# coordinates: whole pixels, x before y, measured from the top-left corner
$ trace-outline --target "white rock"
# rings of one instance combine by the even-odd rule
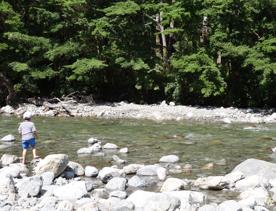
[[[54,179],[54,173],[52,172],[45,172],[40,175],[42,179],[43,185],[43,186],[47,186],[52,184]]]
[[[209,205],[205,205],[199,208],[198,211],[215,211],[217,206],[218,205],[207,204]]]
[[[222,190],[226,185],[223,181],[224,176],[208,176],[210,177],[202,178],[198,178],[194,183],[194,185],[200,187],[202,189],[207,189],[218,190]]]
[[[114,191],[110,192],[109,196],[112,197],[120,198],[121,199],[125,199],[127,197],[127,193],[124,191]]]
[[[113,155],[112,158],[112,160],[119,164],[125,164],[127,161],[120,158],[116,155]]]
[[[90,202],[88,203],[83,205],[78,208],[77,207],[77,211],[99,211],[98,207],[98,203],[96,202]]]
[[[73,211],[74,207],[74,205],[69,201],[62,201],[58,203],[57,207],[57,211]]]
[[[158,179],[162,181],[166,179],[167,174],[167,170],[166,169],[162,167],[158,167],[156,171]]]
[[[52,196],[44,196],[41,200],[34,208],[34,210],[47,211],[52,211],[56,210],[57,198]]]
[[[254,209],[254,211],[270,211],[268,209],[262,206],[255,206]]]
[[[116,144],[110,143],[106,143],[103,147],[103,149],[118,149],[119,148]]]
[[[136,173],[138,170],[139,169],[145,165],[139,164],[130,164],[128,165],[123,167],[123,172],[126,174],[136,174]]]
[[[179,157],[176,155],[166,155],[168,156],[164,156],[160,158],[159,162],[174,163],[178,162],[179,161]]]
[[[151,192],[140,190],[138,190],[134,192],[125,200],[132,202],[135,206],[135,209],[139,208],[140,206],[140,208],[145,207],[146,204],[148,199],[156,194],[157,193]]]
[[[163,184],[160,191],[163,192],[174,191],[183,190],[188,184],[182,180],[177,178],[168,178]]]
[[[216,211],[242,211],[241,205],[237,202],[233,200],[229,200],[225,201],[218,205],[218,208],[217,206]]]
[[[171,106],[175,106],[176,105],[175,102],[169,102],[170,107]]]
[[[261,160],[251,158],[244,161],[234,168],[232,172],[239,171],[243,173],[245,177],[255,175],[257,175],[267,179],[272,179],[276,178],[276,164]]]
[[[15,141],[15,137],[11,134],[7,135],[2,138],[1,137],[1,141],[6,142],[10,142]]]
[[[47,156],[42,160],[40,161],[34,169],[36,174],[39,175],[45,172],[51,171],[52,172],[55,174],[55,177],[59,175],[64,171],[68,164],[69,160],[67,155],[63,154],[52,154]]]
[[[129,211],[134,209],[134,205],[130,201],[124,200],[117,198],[112,197],[108,199],[100,199],[98,203],[99,209],[105,211],[103,210],[110,211],[108,210],[117,211]]]
[[[231,124],[232,122],[233,121],[229,118],[223,118],[222,121],[227,124]]]
[[[3,166],[7,166],[8,165],[16,162],[20,160],[19,159],[17,156],[8,154],[3,154],[1,158],[1,161]]]
[[[127,147],[123,148],[122,148],[118,151],[121,153],[128,153],[129,151]]]
[[[148,165],[144,166],[139,169],[138,168],[137,175],[146,176],[156,176],[157,174],[157,170],[159,167],[155,165]]]
[[[163,100],[160,104],[160,106],[167,106],[167,104],[165,100]]]
[[[13,107],[9,105],[7,105],[5,106],[0,109],[0,113],[13,114],[15,111]]]
[[[181,202],[181,205],[180,210],[197,210],[199,207],[204,205],[205,204],[206,204],[207,197],[204,193],[193,191],[186,191],[182,190],[184,191],[179,191],[163,192],[171,196],[177,197]]]
[[[114,168],[110,167],[105,167],[101,170],[100,171],[98,175],[98,178],[104,182],[106,182],[112,178],[114,177],[118,177],[121,176],[119,169]]]
[[[156,184],[157,182],[157,181],[156,177],[143,176],[139,176],[135,175],[136,176],[131,177],[128,182],[128,186],[133,187],[134,187],[138,188],[151,186]]]
[[[241,190],[241,191],[246,190],[250,188],[263,187],[267,187],[269,183],[268,184],[268,180],[264,178],[257,175],[253,175],[245,178],[236,182],[235,187],[236,189]]]
[[[58,198],[61,200],[74,200],[82,198],[86,193],[87,195],[87,190],[86,188],[85,181],[74,181],[70,183],[63,186],[58,187],[54,189],[53,194]]]
[[[93,151],[91,147],[86,147],[78,149],[77,154],[91,154]]]
[[[83,166],[78,163],[70,161],[69,162],[67,166],[72,169],[75,175],[79,176],[83,176],[85,172]]]
[[[99,171],[96,167],[90,166],[86,166],[85,169],[85,176],[88,177],[96,177],[98,175]]]
[[[90,144],[94,144],[99,142],[100,141],[96,138],[92,137],[88,139],[88,143]]]
[[[26,198],[27,197],[31,197],[38,196],[40,193],[42,186],[42,178],[38,176],[32,176],[34,177],[24,178],[18,185],[18,194],[22,197]]]
[[[236,172],[232,172],[228,174],[223,177],[222,182],[224,182],[230,185],[230,184],[232,185],[238,181],[242,179],[244,179],[244,175],[243,173],[239,171],[234,171]]]
[[[170,210],[175,210],[180,207],[180,200],[176,197],[172,196],[162,193],[155,193],[155,194],[151,196],[146,200],[145,205],[143,208],[143,210],[147,211]]]
[[[257,203],[253,205],[265,206],[268,201],[269,197],[269,194],[265,188],[260,187],[258,188],[245,190],[245,191],[241,193],[239,197],[242,199],[246,199],[250,198],[254,200]]]
[[[113,178],[107,183],[105,187],[106,187],[107,190],[114,191],[116,190],[123,191],[126,189],[126,185],[127,181],[126,178],[116,177],[114,178]]]
[[[0,180],[0,194],[4,194],[13,193],[15,192],[15,186],[13,178],[9,175],[0,175],[1,179]]]

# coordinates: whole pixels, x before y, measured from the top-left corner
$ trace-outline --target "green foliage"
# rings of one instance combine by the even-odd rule
[[[224,80],[221,75],[219,70],[216,65],[210,57],[203,51],[199,51],[198,53],[187,56],[183,56],[179,58],[175,58],[171,61],[173,66],[176,70],[176,73],[175,73],[178,84],[175,88],[179,89],[178,86],[183,90],[185,90],[193,95],[206,97],[215,96],[222,94],[225,90],[225,84]],[[180,95],[183,93],[179,93]]]
[[[79,91],[84,94],[93,94],[96,99],[112,101],[125,100],[152,103],[163,100],[174,100],[180,103],[189,104],[235,106],[276,106],[276,36],[275,6],[274,1],[268,0],[188,0],[182,1],[162,0],[149,0],[145,1],[131,0],[101,1],[71,0],[27,1],[21,1],[1,0],[0,5],[0,71],[10,82],[18,98],[23,98],[34,95],[52,96],[65,94],[75,91]],[[4,101],[4,93],[8,93],[9,88],[0,83],[1,95],[0,103]]]
[[[82,80],[84,75],[88,73],[93,70],[98,70],[102,69],[107,66],[103,61],[93,58],[89,59],[85,58],[83,59],[79,59],[75,62],[73,64],[65,66],[68,67],[66,68],[72,69],[73,73],[68,79],[71,80],[76,80],[74,79],[81,80]]]

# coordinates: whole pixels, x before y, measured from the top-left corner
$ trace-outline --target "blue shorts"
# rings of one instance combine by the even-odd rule
[[[22,141],[22,148],[24,149],[28,149],[30,145],[32,148],[35,148],[36,142],[35,138],[33,138],[31,139]]]

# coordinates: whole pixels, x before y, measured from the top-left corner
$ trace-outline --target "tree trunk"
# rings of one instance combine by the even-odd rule
[[[8,92],[8,94],[6,98],[6,104],[8,105],[13,103],[15,98],[15,92],[12,84],[6,76],[1,72],[0,73],[0,87],[2,86],[6,88]]]

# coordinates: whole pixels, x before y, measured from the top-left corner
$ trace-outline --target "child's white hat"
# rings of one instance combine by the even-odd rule
[[[28,111],[23,114],[23,119],[30,119],[32,117],[32,113]]]

